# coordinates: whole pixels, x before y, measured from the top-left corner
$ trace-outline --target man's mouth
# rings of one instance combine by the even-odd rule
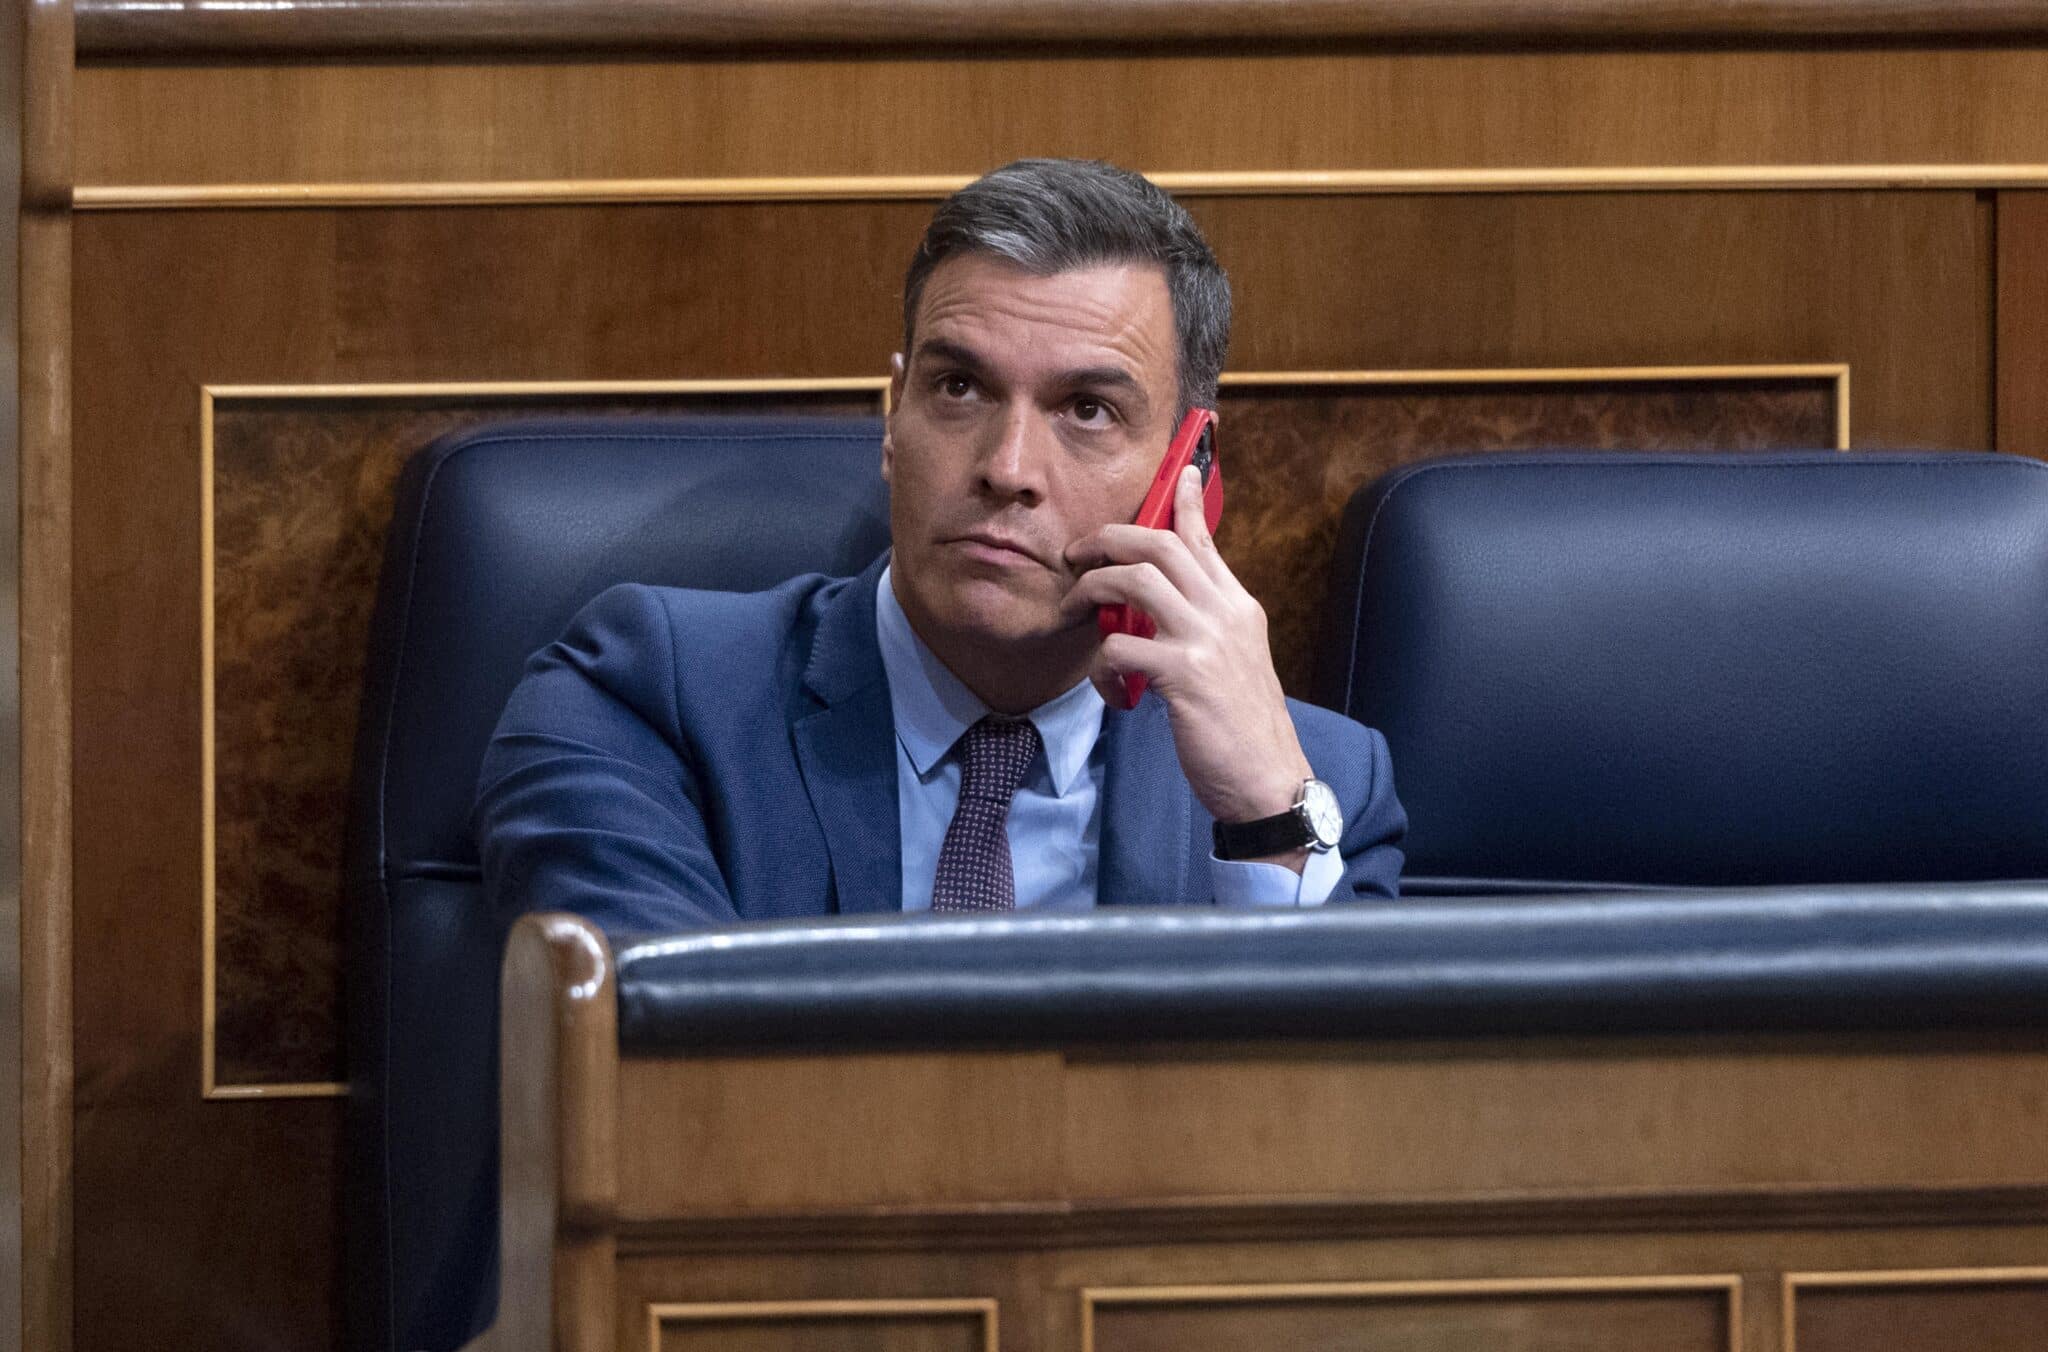
[[[964,551],[987,562],[1009,565],[1028,563],[1047,566],[1036,550],[1026,542],[1016,537],[992,530],[973,530],[954,537],[948,542],[964,547]]]

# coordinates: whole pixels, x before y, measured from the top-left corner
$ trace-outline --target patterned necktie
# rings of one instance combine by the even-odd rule
[[[933,912],[1009,911],[1015,909],[1015,880],[1005,824],[1015,791],[1041,747],[1039,733],[1028,719],[988,715],[968,729],[960,741],[962,769],[959,802],[945,836],[937,864],[931,907]]]

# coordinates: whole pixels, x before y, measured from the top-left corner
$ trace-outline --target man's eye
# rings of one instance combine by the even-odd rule
[[[1070,412],[1075,421],[1083,425],[1092,427],[1105,425],[1113,420],[1114,416],[1109,406],[1101,400],[1087,397],[1081,397],[1074,400],[1070,406]]]
[[[972,378],[960,373],[949,373],[939,377],[935,384],[939,392],[950,399],[963,399],[972,393],[975,387]]]

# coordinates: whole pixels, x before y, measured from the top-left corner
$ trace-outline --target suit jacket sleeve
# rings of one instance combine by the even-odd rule
[[[1289,701],[1304,748],[1316,775],[1328,783],[1345,809],[1346,823],[1338,848],[1345,864],[1344,873],[1328,901],[1397,897],[1404,857],[1402,849],[1408,818],[1395,793],[1393,769],[1387,742],[1381,733],[1332,711]]]
[[[529,911],[566,910],[586,916],[609,933],[659,933],[733,922],[739,918],[709,838],[703,781],[680,728],[674,636],[667,607],[652,588],[625,585],[608,590],[580,612],[563,638],[534,656],[511,698],[484,757],[474,818],[487,895],[503,922]]]
[[[1385,737],[1375,729],[1363,728],[1370,749],[1358,762],[1366,770],[1366,782],[1358,809],[1347,816],[1346,829],[1340,847],[1346,861],[1345,875],[1330,900],[1396,897],[1404,858],[1402,846],[1407,827],[1407,817],[1395,794],[1391,758]]]

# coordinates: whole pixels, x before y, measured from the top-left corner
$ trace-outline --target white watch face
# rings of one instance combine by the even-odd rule
[[[1341,839],[1344,824],[1342,810],[1332,790],[1320,780],[1310,779],[1303,785],[1302,806],[1307,822],[1315,837],[1315,848],[1321,850],[1333,849]]]

